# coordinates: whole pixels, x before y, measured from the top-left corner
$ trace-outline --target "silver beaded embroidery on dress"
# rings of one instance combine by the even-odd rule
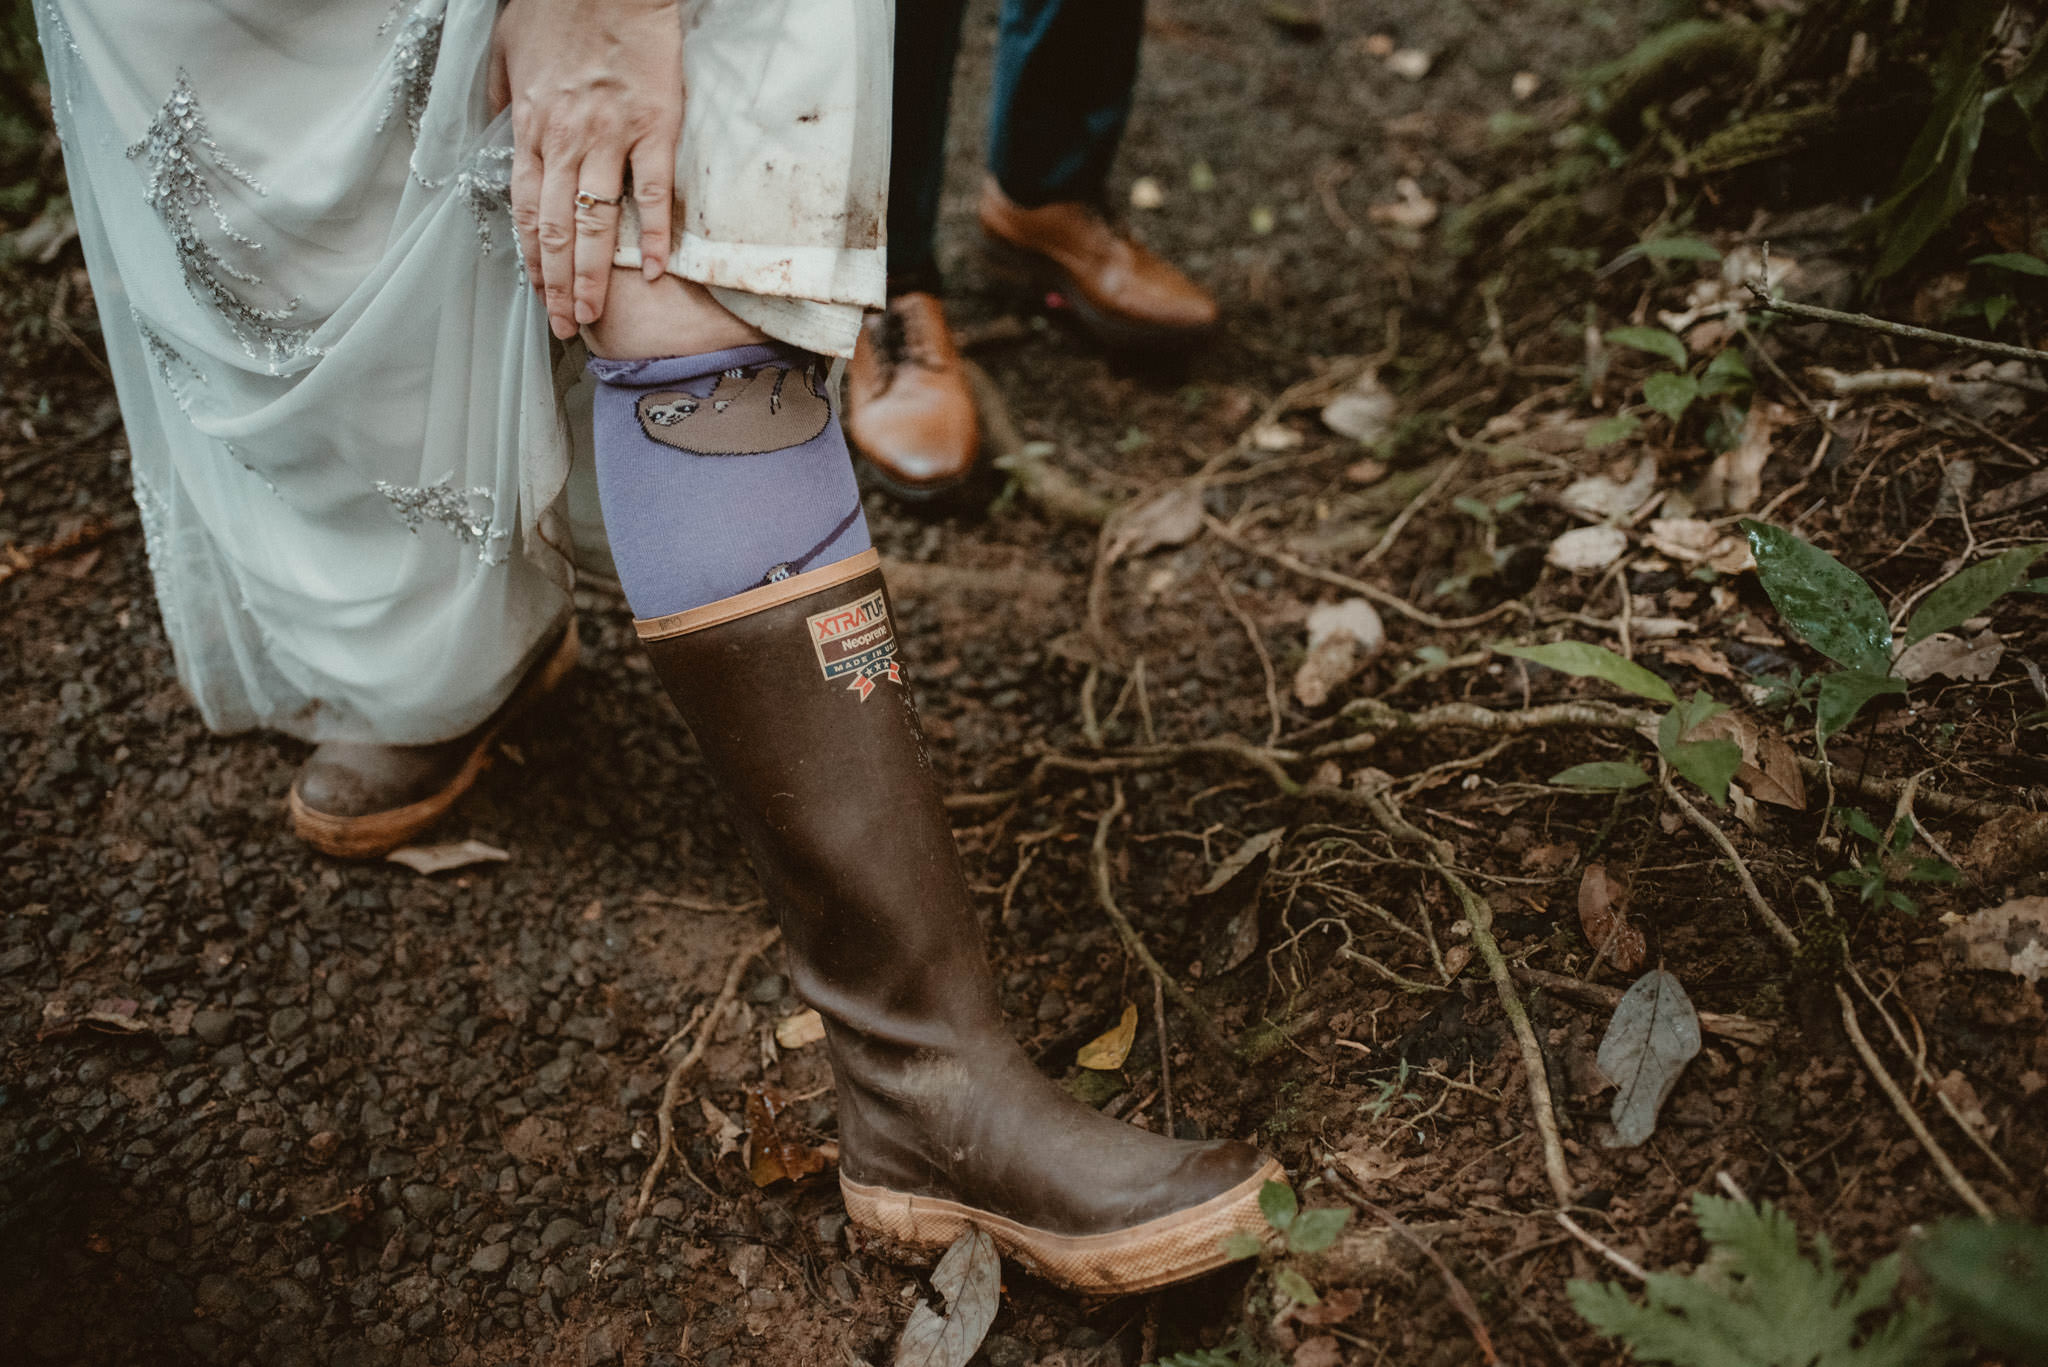
[[[465,490],[452,487],[448,477],[425,487],[403,486],[380,480],[375,482],[376,490],[386,498],[409,529],[416,535],[423,523],[431,521],[451,530],[462,543],[479,546],[479,560],[492,566],[506,559],[505,543],[509,538],[508,531],[491,527],[496,503],[490,489],[478,487]]]
[[[202,233],[197,213],[208,210],[225,241],[252,253],[262,250],[260,244],[233,228],[209,181],[199,153],[220,171],[261,196],[265,188],[249,173],[227,158],[210,136],[196,93],[183,73],[139,140],[126,149],[127,158],[141,161],[148,171],[144,198],[168,229],[188,289],[201,301],[212,305],[227,321],[251,356],[267,360],[274,374],[282,364],[312,352],[308,329],[284,325],[302,302],[295,296],[276,308],[261,308],[244,300],[235,285],[263,286],[263,278],[230,263]]]
[[[510,199],[510,166],[514,149],[508,145],[481,147],[466,160],[456,177],[456,190],[468,207],[474,220],[478,238],[485,254],[491,254],[495,245],[493,226],[502,219],[509,219]]]
[[[416,10],[399,23],[391,60],[395,78],[375,130],[381,134],[401,107],[410,133],[417,143],[429,100],[433,75],[440,51],[445,13]],[[380,34],[391,30],[402,7],[397,5],[379,28]]]

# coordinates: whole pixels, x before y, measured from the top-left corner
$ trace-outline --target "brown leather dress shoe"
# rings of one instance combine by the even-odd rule
[[[1095,209],[1082,203],[1057,203],[1029,209],[1011,201],[990,177],[984,184],[978,212],[991,264],[998,272],[1029,280],[1034,287],[1056,289],[1066,297],[1078,319],[1102,342],[1117,349],[1183,349],[1200,341],[1214,328],[1219,313],[1215,299],[1172,265],[1118,231]]]
[[[973,472],[980,445],[973,394],[939,300],[929,293],[908,292],[891,298],[885,311],[868,317],[846,374],[845,433],[854,449],[871,464],[880,482],[894,495],[914,502],[927,501],[963,485]]]
[[[489,763],[492,744],[505,726],[553,690],[573,668],[579,655],[579,641],[572,621],[556,644],[531,668],[507,700],[477,729],[453,740],[421,746],[390,746],[345,742],[319,744],[295,778],[286,802],[293,832],[323,853],[344,858],[376,858],[412,840],[439,819],[474,783]]]

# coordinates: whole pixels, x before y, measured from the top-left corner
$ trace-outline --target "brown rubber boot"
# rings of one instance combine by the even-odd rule
[[[1113,227],[1094,207],[1079,203],[1056,203],[1030,209],[1014,203],[991,178],[985,180],[978,213],[991,264],[997,271],[1064,294],[1078,319],[1104,344],[1123,349],[1180,350],[1201,342],[1215,327],[1219,308],[1211,295],[1170,264]]]
[[[962,486],[974,471],[979,444],[976,408],[972,390],[938,298],[928,293],[910,292],[891,297],[885,311],[868,317],[846,374],[845,432],[852,447],[870,463],[884,487],[895,496],[913,502],[926,502]]]
[[[506,726],[554,689],[577,663],[580,644],[572,621],[484,725],[454,740],[419,746],[390,746],[334,741],[319,745],[298,772],[286,800],[293,832],[323,853],[344,858],[377,858],[426,832],[473,784],[489,764],[492,743]]]
[[[873,551],[688,612],[637,623],[652,660],[730,802],[765,893],[781,919],[795,988],[823,1017],[837,1087],[843,1196],[855,1223],[911,1244],[946,1245],[972,1223],[1021,1263],[1066,1288],[1093,1294],[1137,1293],[1222,1266],[1227,1235],[1266,1228],[1256,1200],[1263,1182],[1281,1177],[1279,1165],[1242,1142],[1179,1142],[1109,1119],[1080,1104],[1036,1070],[1006,1030],[973,910],[899,661],[878,558]]]

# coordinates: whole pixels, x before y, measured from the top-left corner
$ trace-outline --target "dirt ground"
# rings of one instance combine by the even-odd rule
[[[1374,724],[1370,698],[1416,715],[1457,703],[1501,713],[1614,693],[1486,650],[1500,640],[1595,639],[1761,718],[1754,679],[1818,661],[1776,619],[1751,574],[1708,579],[1642,543],[1612,575],[1547,567],[1543,550],[1576,522],[1557,490],[1656,454],[1661,487],[1692,486],[1712,458],[1657,431],[1603,452],[1540,437],[1599,414],[1573,382],[1587,297],[1489,332],[1474,286],[1433,233],[1386,221],[1401,178],[1448,209],[1513,173],[1483,136],[1490,115],[1538,108],[1638,36],[1632,6],[1518,0],[1332,5],[1312,38],[1231,0],[1154,4],[1144,92],[1116,185],[1154,178],[1165,202],[1131,221],[1223,299],[1223,334],[1179,370],[1107,360],[1045,306],[1005,295],[978,267],[970,217],[993,7],[970,19],[944,233],[954,315],[1015,429],[990,435],[1027,475],[984,516],[913,517],[872,493],[868,513],[892,571],[904,648],[1014,1025],[1042,1066],[1123,1119],[1267,1145],[1316,1205],[1358,1205],[1345,1238],[1301,1267],[1336,1314],[1275,1322],[1263,1273],[1245,1267],[1157,1296],[1087,1304],[1014,1274],[981,1359],[995,1367],[1133,1365],[1226,1341],[1242,1324],[1296,1363],[1619,1362],[1568,1306],[1566,1282],[1619,1274],[1557,1221],[1528,1067],[1474,929],[1487,917],[1528,1012],[1582,1228],[1617,1255],[1655,1269],[1700,1258],[1689,1196],[1730,1187],[1778,1202],[1859,1266],[1963,1205],[1855,1052],[1833,984],[1844,947],[1877,998],[1860,1018],[1967,1181],[2000,1211],[2048,1216],[2048,1034],[2037,984],[1954,965],[1940,917],[2048,892],[2040,599],[1996,608],[2006,658],[1986,680],[1932,682],[1833,743],[1837,801],[1890,820],[1904,780],[1925,773],[1916,816],[1967,881],[1914,887],[1917,915],[1822,905],[1805,883],[1854,863],[1820,792],[1739,818],[1690,796],[1807,947],[1781,948],[1720,847],[1661,790],[1584,795],[1544,781],[1568,765],[1641,752],[1627,728],[1431,729]],[[737,843],[613,596],[580,593],[585,666],[556,705],[521,727],[437,838],[485,840],[511,859],[438,875],[318,858],[285,833],[279,805],[303,748],[270,736],[209,736],[176,687],[148,579],[120,429],[76,252],[13,274],[0,411],[0,544],[52,549],[0,583],[0,802],[0,1361],[50,1363],[802,1365],[888,1361],[924,1269],[848,1229],[831,1173],[757,1186],[748,1089],[786,1100],[778,1131],[803,1148],[834,1133],[830,1080],[816,1046],[778,1047],[775,1027],[800,1012],[774,951],[750,965],[675,1113],[682,1159],[632,1221],[667,1073],[740,952],[768,925]],[[1899,600],[1975,553],[2048,537],[2039,505],[1983,527],[1939,512],[1945,470],[1968,457],[1983,489],[2040,466],[2040,405],[1953,422],[1896,398],[1811,411],[1787,415],[1760,496]],[[1593,1060],[1617,990],[1632,981],[1580,928],[1581,885],[1596,863],[1621,883],[1644,949],[1717,1018],[1647,1144],[1608,1147],[1611,1089]],[[1293,690],[1312,608],[1377,589],[1387,644],[1314,707]],[[1316,415],[1371,359],[1409,414],[1439,415],[1380,462]],[[1172,1005],[1162,1051],[1152,987],[1098,901],[1097,844],[1118,906],[1229,1043],[1217,1049]],[[1088,511],[1191,488],[1208,523],[1112,553]],[[1785,370],[1897,361],[1867,337],[1786,328],[1771,343]],[[1131,1004],[1141,1028],[1121,1071],[1073,1066]],[[1800,251],[1798,223],[1732,214],[1719,239]],[[1433,55],[1422,80],[1396,75],[1371,38]],[[1983,1151],[1942,1118],[1936,1091],[1969,1116]],[[1609,326],[1653,306],[1606,294]],[[1455,866],[1479,905],[1461,905],[1435,859]],[[1276,831],[1233,876],[1224,861]]]

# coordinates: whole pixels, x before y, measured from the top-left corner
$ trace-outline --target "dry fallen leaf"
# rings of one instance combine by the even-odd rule
[[[944,1253],[930,1279],[948,1311],[942,1316],[921,1299],[913,1309],[898,1344],[893,1367],[963,1367],[975,1356],[997,1312],[1000,1296],[1001,1271],[999,1254],[989,1235],[977,1226],[969,1226]]]
[[[1222,861],[1201,888],[1197,890],[1196,896],[1208,896],[1221,890],[1259,859],[1278,845],[1288,828],[1284,826],[1269,829],[1249,837],[1229,856]]]
[[[2030,983],[2038,983],[2048,971],[2048,896],[2020,897],[1959,919],[1943,936],[1942,944],[1965,968],[2013,973]]]
[[[1604,474],[1585,477],[1568,485],[1561,494],[1562,501],[1571,508],[1601,518],[1626,519],[1645,503],[1653,494],[1658,467],[1653,455],[1644,454],[1634,472],[1624,484]]]
[[[1179,485],[1135,507],[1120,518],[1107,550],[1107,557],[1112,563],[1127,556],[1136,557],[1163,546],[1178,546],[1193,538],[1202,529],[1203,507],[1200,486],[1192,483]]]
[[[1721,574],[1736,574],[1753,567],[1754,563],[1746,537],[1734,534],[1707,521],[1688,518],[1659,518],[1651,520],[1645,542],[1652,549],[1686,564],[1703,564]]]
[[[1076,1057],[1077,1066],[1098,1071],[1115,1071],[1122,1068],[1134,1043],[1138,1021],[1138,1010],[1134,1004],[1126,1004],[1118,1024],[1108,1031],[1082,1046]]]
[[[791,1050],[798,1049],[823,1040],[825,1033],[822,1017],[816,1010],[807,1009],[779,1021],[775,1029],[775,1038],[781,1048]]]
[[[1440,212],[1438,203],[1427,196],[1412,177],[1397,178],[1395,188],[1399,201],[1389,204],[1374,204],[1367,209],[1368,220],[1380,225],[1413,231],[1420,231],[1435,222]]]
[[[1432,54],[1420,49],[1407,48],[1394,51],[1386,59],[1387,68],[1401,78],[1411,81],[1420,81],[1428,75],[1435,59]]]
[[[1321,420],[1330,430],[1359,442],[1368,444],[1380,440],[1392,427],[1398,408],[1396,397],[1380,383],[1376,370],[1369,368],[1321,409]]]
[[[1328,700],[1330,694],[1384,646],[1385,628],[1376,610],[1361,597],[1318,606],[1308,614],[1308,654],[1294,676],[1293,689],[1297,700],[1307,707],[1318,707]]]
[[[1894,663],[1894,673],[1909,682],[1918,683],[1937,676],[1978,682],[1992,676],[2005,654],[2004,642],[1994,630],[1984,630],[1968,640],[1952,633],[1943,632],[1931,634],[1903,650]]]
[[[1752,403],[1736,446],[1718,455],[1700,484],[1697,503],[1702,510],[1746,512],[1754,508],[1761,494],[1762,473],[1772,453],[1774,434],[1795,416],[1782,405],[1760,399]]]
[[[747,1144],[749,1156],[749,1173],[756,1186],[764,1188],[782,1180],[796,1180],[821,1170],[836,1157],[836,1151],[823,1146],[813,1147],[783,1139],[775,1123],[789,1102],[778,1090],[766,1084],[748,1084],[743,1088],[746,1098]]]
[[[1806,808],[1807,795],[1803,775],[1795,753],[1782,737],[1746,714],[1730,710],[1706,719],[1690,733],[1690,739],[1701,741],[1720,739],[1733,740],[1741,750],[1742,760],[1735,777],[1755,800],[1802,811]]]
[[[699,1097],[699,1105],[706,1122],[706,1132],[711,1138],[714,1145],[714,1161],[740,1149],[745,1133],[739,1123],[707,1098]]]
[[[1654,1134],[1658,1113],[1688,1062],[1700,1052],[1701,1038],[1697,1014],[1678,979],[1660,968],[1645,975],[1629,988],[1617,1006],[1596,1056],[1600,1067],[1619,1088],[1610,1113],[1617,1147],[1635,1147]]]
[[[1368,1144],[1345,1150],[1335,1155],[1335,1159],[1353,1179],[1363,1186],[1369,1187],[1393,1181],[1412,1165],[1412,1159],[1392,1155],[1380,1146]]]
[[[1143,211],[1158,210],[1164,206],[1166,199],[1164,189],[1154,177],[1140,177],[1131,185],[1129,197],[1132,209]]]
[[[1646,959],[1647,949],[1644,933],[1627,917],[1628,895],[1626,887],[1611,877],[1602,864],[1591,864],[1583,872],[1578,897],[1579,919],[1586,937],[1601,959],[1623,974],[1639,971]]]
[[[422,875],[429,875],[487,862],[505,862],[511,858],[508,852],[474,839],[467,839],[462,841],[425,846],[407,846],[391,851],[386,857],[388,861],[398,863]]]
[[[1626,552],[1629,543],[1626,533],[1611,524],[1576,528],[1561,534],[1549,547],[1546,558],[1553,566],[1572,572],[1586,572],[1606,568]]]
[[[1686,643],[1667,648],[1663,653],[1663,658],[1670,663],[1686,665],[1702,673],[1732,681],[1737,677],[1732,665],[1720,651],[1700,644]]]

